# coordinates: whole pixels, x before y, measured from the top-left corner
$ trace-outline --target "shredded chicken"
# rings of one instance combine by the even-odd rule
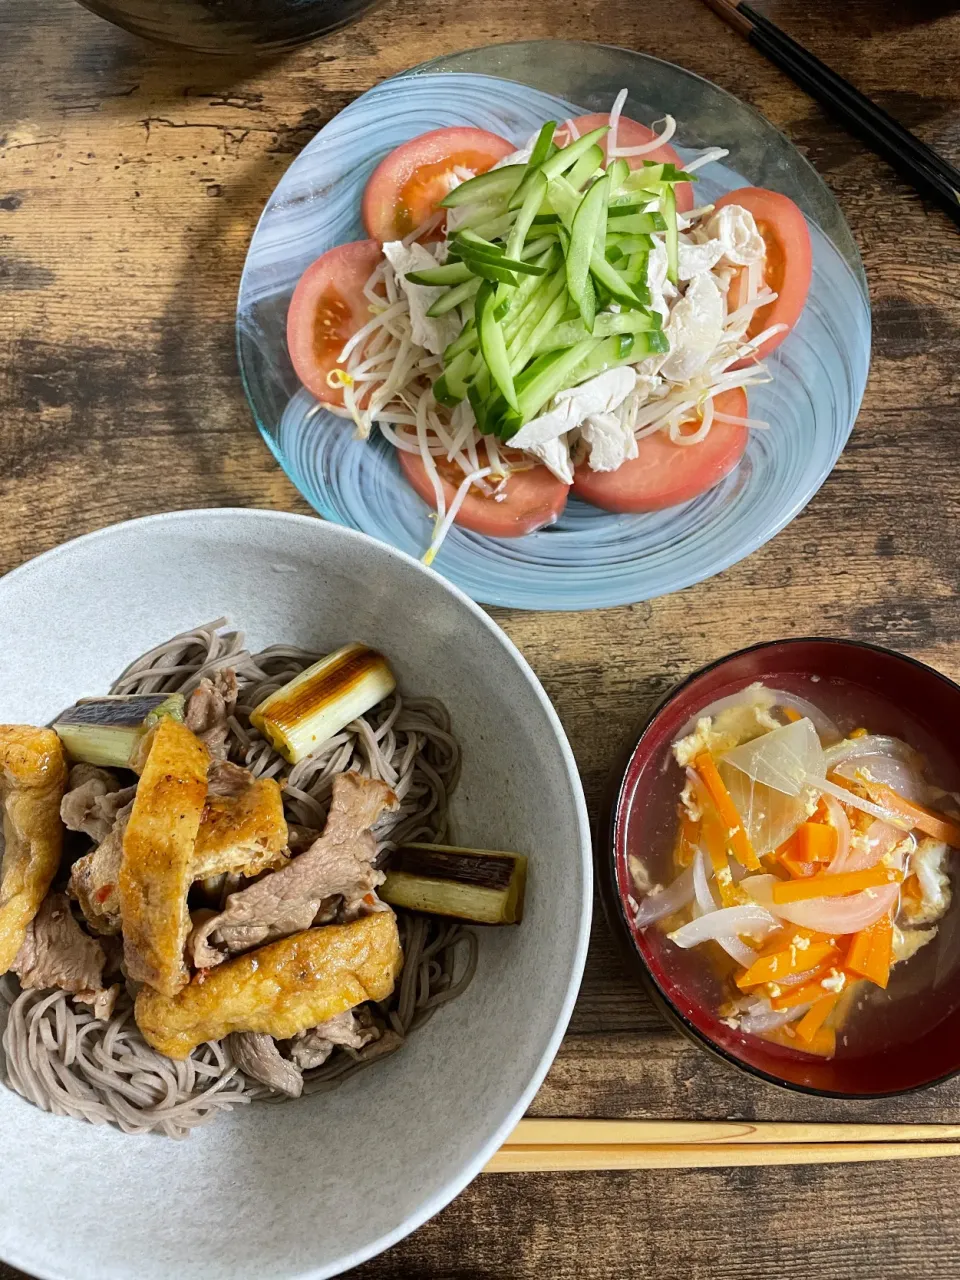
[[[212,677],[202,679],[187,701],[185,712],[185,724],[204,744],[214,759],[225,760],[227,755],[228,720],[235,708],[238,695],[238,685],[235,673],[231,668],[214,672]]]
[[[60,811],[62,821],[69,830],[86,834],[97,844],[105,840],[113,827],[119,811],[133,800],[136,787],[126,787],[111,771],[81,762],[70,769],[66,792],[61,802]]]
[[[376,842],[370,830],[384,810],[394,811],[399,803],[393,792],[383,783],[352,772],[336,775],[325,831],[306,852],[293,859],[283,870],[277,871],[229,897],[222,912],[194,931],[191,941],[193,963],[199,968],[208,968],[232,954],[311,926],[327,900],[338,894],[343,900],[343,909],[347,911],[383,882],[383,873],[375,869]]]

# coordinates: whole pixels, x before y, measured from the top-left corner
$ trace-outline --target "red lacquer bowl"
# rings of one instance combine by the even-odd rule
[[[675,688],[650,716],[612,779],[597,852],[599,888],[608,920],[660,1010],[691,1039],[731,1063],[773,1083],[804,1092],[834,1097],[881,1097],[925,1087],[960,1072],[960,896],[954,874],[954,900],[933,943],[893,970],[888,993],[870,992],[870,1016],[844,1027],[847,1042],[830,1061],[798,1053],[730,1028],[716,1015],[718,979],[700,949],[679,950],[656,925],[638,930],[627,900],[632,888],[627,859],[631,853],[649,863],[661,857],[662,882],[671,873],[666,860],[674,838],[675,808],[682,777],[670,754],[670,746],[690,719],[712,702],[758,681],[809,699],[834,716],[845,730],[865,722],[871,732],[898,735],[925,753],[938,783],[954,790],[960,777],[960,686],[929,667],[896,652],[860,642],[814,638],[767,643],[735,653],[700,670]]]

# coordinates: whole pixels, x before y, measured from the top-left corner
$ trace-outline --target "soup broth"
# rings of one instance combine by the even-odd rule
[[[746,930],[729,939],[742,960],[732,958],[712,939],[683,947],[670,936],[708,913],[684,887],[683,876],[691,877],[691,845],[680,840],[680,797],[689,776],[667,746],[652,776],[643,779],[647,799],[640,812],[631,806],[625,846],[638,927],[662,933],[656,949],[677,991],[687,992],[692,1004],[707,1008],[739,1036],[761,1035],[786,1051],[839,1059],[864,1057],[919,1039],[960,1005],[960,922],[956,901],[958,851],[950,843],[941,865],[948,882],[938,899],[946,908],[921,928],[937,930],[915,953],[892,964],[885,989],[850,969],[848,958],[870,956],[871,934],[856,953],[850,953],[856,932],[804,930],[776,915],[777,906],[764,899],[763,905],[774,913],[770,926],[751,935]],[[925,727],[922,715],[906,713],[895,704],[896,689],[864,688],[845,680],[796,676],[777,676],[776,689],[803,701],[787,707],[775,695],[768,713],[774,726],[816,720],[820,745],[828,748],[861,733],[899,740],[895,750],[911,762],[902,777],[918,776],[924,804],[949,825],[960,813],[960,771],[955,755]],[[842,897],[845,906],[859,893],[858,901],[868,908],[872,894],[894,895],[894,907],[879,920],[880,935],[891,918],[909,939],[913,928],[907,916],[911,894],[915,911],[934,910],[926,901],[916,905],[922,877],[914,873],[916,850],[929,836],[912,826],[911,810],[895,815],[899,824],[895,836],[887,823],[887,850]],[[799,847],[788,838],[748,869],[736,860],[732,825],[722,829],[733,884],[722,900],[716,860],[708,856],[702,822],[696,830],[693,858],[700,857],[716,907],[756,903],[750,882],[776,875],[777,892],[793,892],[799,881],[841,872],[830,860],[806,865],[793,858],[791,872],[778,854],[788,857]],[[835,943],[826,960],[795,985],[799,965],[782,981],[744,985],[746,957],[788,951],[793,946],[820,948]],[[766,1005],[774,1022],[775,1005],[804,983],[820,1013],[831,1006],[813,1046],[795,1033],[807,1006],[800,1006],[795,1022],[765,1028]],[[877,838],[864,836],[877,817],[842,802],[854,839],[847,861],[855,854],[859,865],[870,860]],[[836,838],[825,805],[812,783],[805,822],[823,826],[823,847],[830,850]],[[892,803],[889,794],[875,790],[877,780],[851,766],[852,778],[846,780],[862,801]],[[735,781],[721,744],[708,752],[727,781]],[[700,781],[693,787],[693,810],[709,794]],[[673,735],[674,742],[698,730],[692,722]],[[752,739],[759,746],[770,729],[758,724]],[[845,780],[828,768],[826,778],[842,785]],[[892,936],[895,950],[904,948],[895,928]],[[888,875],[895,891],[875,882]],[[672,911],[670,893],[685,900]],[[709,767],[700,754],[691,766]],[[817,897],[833,905],[840,896]],[[751,1019],[748,1001],[758,1001]],[[879,972],[883,974],[881,938]],[[794,1016],[782,1009],[779,1018]],[[895,781],[902,776],[891,766]]]

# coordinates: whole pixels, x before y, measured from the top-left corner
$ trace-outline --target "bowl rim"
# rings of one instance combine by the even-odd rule
[[[334,1262],[291,1274],[288,1280],[323,1280],[343,1273],[380,1254],[411,1234],[450,1203],[481,1171],[525,1113],[558,1052],[579,993],[589,944],[593,902],[593,865],[591,826],[579,771],[563,726],[536,673],[508,635],[482,608],[450,580],[403,551],[359,531],[314,516],[259,508],[211,507],[157,513],[120,522],[83,534],[50,548],[0,576],[0,602],[7,582],[27,578],[81,545],[94,544],[130,530],[148,533],[153,527],[186,524],[209,526],[239,524],[254,526],[265,523],[309,530],[320,538],[345,539],[365,544],[376,554],[412,568],[432,580],[457,601],[479,627],[512,658],[546,718],[558,746],[574,804],[583,889],[579,904],[567,986],[553,1027],[530,1079],[520,1092],[503,1121],[462,1166],[445,1180],[443,1187],[391,1230]],[[67,1273],[46,1267],[37,1272],[37,1260],[24,1254],[9,1253],[3,1261],[53,1280],[68,1280]]]
[[[898,650],[869,641],[819,635],[812,635],[762,641],[731,652],[700,666],[673,686],[658,700],[629,739],[611,773],[598,828],[603,844],[597,847],[598,887],[604,914],[623,951],[661,1015],[712,1056],[767,1083],[789,1091],[808,1096],[854,1102],[894,1098],[917,1093],[960,1076],[960,1066],[924,1082],[876,1092],[844,1092],[795,1083],[746,1062],[716,1043],[678,1008],[656,978],[635,940],[616,880],[616,827],[624,810],[627,773],[643,741],[664,710],[696,680],[738,658],[765,650],[809,644],[823,644],[875,652],[919,668],[960,694],[960,684],[928,664]]]

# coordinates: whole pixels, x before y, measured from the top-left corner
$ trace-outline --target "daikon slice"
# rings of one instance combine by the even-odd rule
[[[821,778],[825,772],[823,750],[814,725],[807,717],[769,732],[729,751],[723,757],[724,764],[740,771],[759,783],[790,796],[799,796],[813,779]]]
[[[720,773],[746,830],[756,855],[760,856],[773,851],[791,835],[808,816],[807,792],[792,797],[755,781],[745,773],[727,765],[725,761],[720,763]]]

